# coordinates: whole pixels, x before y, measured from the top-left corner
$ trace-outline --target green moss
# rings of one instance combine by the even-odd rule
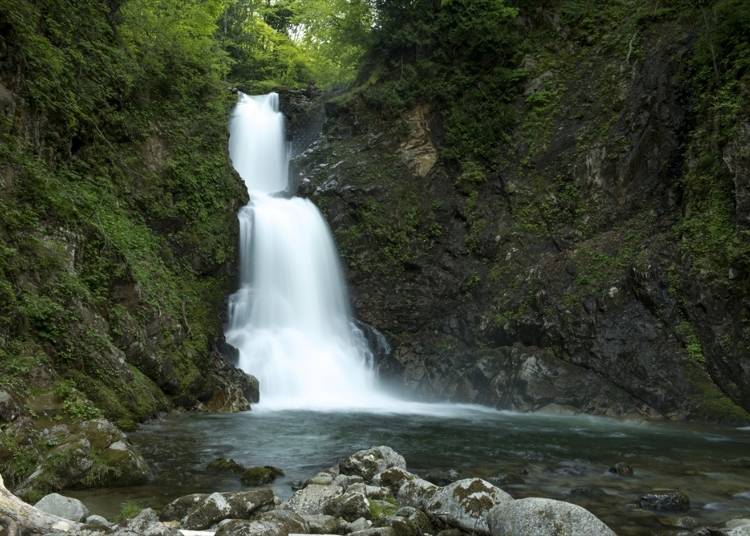
[[[389,496],[384,500],[369,499],[369,507],[371,519],[376,522],[382,520],[395,514],[399,507],[394,497]]]

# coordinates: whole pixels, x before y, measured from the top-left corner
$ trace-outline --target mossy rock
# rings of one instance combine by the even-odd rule
[[[285,475],[282,470],[271,466],[259,466],[257,467],[251,467],[244,470],[240,479],[243,485],[250,486],[258,486],[268,484],[274,481],[277,477]]]
[[[227,472],[241,474],[247,469],[242,465],[232,459],[220,457],[215,459],[208,463],[207,468],[211,470],[222,472]]]

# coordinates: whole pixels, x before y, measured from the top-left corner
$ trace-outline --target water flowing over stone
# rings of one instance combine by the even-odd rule
[[[241,95],[231,118],[229,148],[233,165],[247,185],[251,200],[239,213],[241,240],[241,287],[230,299],[227,341],[240,351],[239,367],[259,378],[261,392],[260,407],[275,409],[295,408],[314,409],[379,406],[387,399],[376,390],[371,353],[362,333],[352,321],[346,288],[335,245],[328,227],[316,206],[308,200],[292,196],[288,178],[288,147],[277,93],[260,96]]]

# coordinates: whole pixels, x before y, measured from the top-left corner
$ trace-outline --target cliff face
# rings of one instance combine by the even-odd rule
[[[521,409],[572,409],[610,415],[638,415],[719,420],[747,420],[750,407],[749,292],[747,215],[748,77],[731,56],[714,71],[724,40],[715,22],[725,1],[706,12],[676,4],[657,9],[648,2],[608,2],[587,8],[563,0],[532,9],[522,2],[511,28],[520,35],[516,85],[502,94],[487,92],[480,102],[447,104],[430,97],[427,85],[395,115],[372,96],[394,86],[387,56],[361,77],[362,84],[327,104],[328,117],[322,139],[296,161],[303,187],[328,215],[348,271],[355,310],[361,319],[383,331],[394,345],[392,355],[381,357],[381,372],[407,389],[423,395]],[[507,101],[513,118],[476,158],[457,158],[456,109],[465,104],[491,117],[498,101]],[[731,114],[721,111],[731,101]],[[432,56],[433,67],[443,59]]]
[[[236,212],[246,199],[246,191],[228,162],[226,121],[234,98],[209,65],[192,64],[175,41],[167,52],[149,48],[149,62],[139,62],[125,16],[111,3],[91,1],[72,5],[54,2],[0,2],[0,440],[0,470],[9,486],[30,499],[61,487],[132,484],[149,475],[138,453],[122,448],[123,434],[103,417],[126,429],[171,407],[245,410],[258,391],[250,378],[223,361],[217,349],[223,339],[221,322],[225,297],[233,288],[237,259]],[[158,71],[161,60],[169,65],[166,71]]]

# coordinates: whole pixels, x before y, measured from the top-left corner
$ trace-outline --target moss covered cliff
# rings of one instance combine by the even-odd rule
[[[750,407],[750,265],[748,214],[750,107],[748,48],[750,12],[745,2],[729,0],[710,2],[623,0],[596,2],[578,0],[425,2],[384,3],[373,49],[354,89],[330,101],[323,139],[297,162],[304,187],[329,215],[348,270],[356,309],[362,319],[384,331],[396,346],[381,362],[381,370],[399,383],[427,395],[526,409],[556,409],[718,420],[747,420]]]
[[[76,474],[56,474],[23,485],[27,498],[64,486],[130,483],[129,476],[108,468],[105,458],[115,453],[86,431],[102,427],[76,424],[103,416],[125,429],[174,406],[243,410],[253,396],[252,380],[223,361],[216,349],[222,340],[224,297],[231,291],[236,260],[236,212],[247,196],[243,186],[232,170],[226,152],[226,122],[234,97],[224,80],[227,59],[213,36],[219,12],[170,11],[156,2],[42,1],[0,1],[0,390],[4,398],[0,404],[0,471],[11,488],[18,487],[41,459],[81,448],[81,457],[93,462]],[[111,431],[112,444],[122,437]]]

